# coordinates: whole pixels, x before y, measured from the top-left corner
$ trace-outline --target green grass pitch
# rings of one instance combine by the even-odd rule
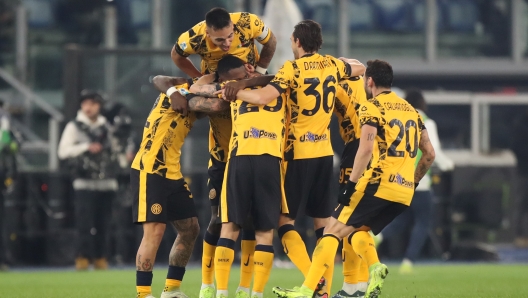
[[[397,265],[389,266],[390,272],[383,289],[382,297],[415,297],[419,298],[440,297],[528,297],[528,265],[472,264],[442,264],[440,265],[420,265],[415,267],[415,272],[411,275],[399,275]],[[0,273],[0,297],[12,298],[17,297],[37,297],[41,298],[62,297],[85,297],[89,298],[102,297],[135,297],[135,270],[119,270],[78,272],[65,270],[57,271],[46,271],[16,271]],[[302,283],[302,275],[295,269],[273,269],[264,297],[276,297],[271,292],[272,286],[291,287]],[[189,269],[185,276],[182,288],[187,295],[192,298],[198,297],[198,293],[201,282],[199,269]],[[163,288],[166,271],[158,265],[154,273],[153,294],[158,298]],[[239,268],[233,267],[230,282],[230,292],[233,296],[238,282]],[[333,294],[342,286],[341,266],[336,266],[333,289]]]

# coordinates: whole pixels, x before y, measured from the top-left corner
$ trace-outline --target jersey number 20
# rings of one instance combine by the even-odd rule
[[[399,130],[398,135],[389,148],[388,152],[388,156],[395,157],[404,157],[405,152],[408,152],[410,157],[412,158],[416,157],[418,149],[418,126],[414,120],[409,120],[405,123],[405,127],[399,119],[394,119],[389,122],[390,127],[398,126]],[[397,148],[401,142],[405,136],[405,151],[399,151]],[[414,128],[414,140],[412,148],[410,142],[411,141],[410,132],[411,127]]]

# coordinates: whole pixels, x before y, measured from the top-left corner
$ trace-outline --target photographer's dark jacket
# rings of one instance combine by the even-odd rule
[[[87,116],[81,111],[78,111],[76,119],[68,123],[64,130],[59,144],[58,153],[59,158],[63,160],[68,160],[68,166],[74,178],[73,185],[74,189],[79,190],[110,191],[114,191],[118,189],[118,184],[115,178],[116,171],[118,166],[117,161],[117,157],[112,147],[112,135],[110,126],[104,116],[99,115],[95,122],[91,122]],[[90,144],[96,142],[101,143],[104,149],[99,153],[93,154],[88,151]]]

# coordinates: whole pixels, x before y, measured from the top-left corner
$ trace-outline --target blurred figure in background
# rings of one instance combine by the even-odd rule
[[[286,60],[294,60],[294,57],[291,49],[290,34],[291,29],[298,23],[303,20],[302,14],[294,0],[268,0],[265,5],[263,21],[267,24],[274,33],[277,40],[277,44],[273,60],[271,60],[268,70],[271,73],[276,73]]]
[[[4,103],[0,99],[0,271],[4,271],[7,270],[6,260],[5,259],[6,255],[4,239],[4,227],[3,223],[5,218],[4,213],[4,192],[8,191],[10,187],[12,187],[17,174],[16,159],[15,155],[18,150],[18,145],[13,136],[10,125],[10,116],[4,109]]]
[[[73,186],[75,193],[75,225],[78,233],[77,248],[76,270],[86,270],[92,260],[96,269],[104,269],[108,268],[107,257],[107,237],[108,223],[111,216],[112,204],[118,185],[115,175],[119,166],[112,143],[111,129],[105,117],[100,114],[103,98],[94,91],[85,90],[81,94],[80,104],[81,108],[78,112],[76,119],[71,121],[66,125],[59,144],[58,153],[59,158],[69,162],[69,167],[73,172]]]
[[[513,224],[516,228],[515,233],[516,238],[515,243],[516,246],[521,247],[528,248],[528,150],[526,150],[526,141],[521,137],[514,137],[511,148],[515,155],[517,160],[518,188],[516,198],[517,221]],[[516,136],[524,136],[528,135],[528,108],[518,115],[514,121],[513,130]]]
[[[129,223],[133,203],[130,191],[130,167],[137,151],[138,147],[136,138],[136,134],[132,126],[132,118],[129,111],[126,106],[121,103],[111,100],[107,100],[103,108],[102,114],[111,126],[113,147],[116,153],[119,166],[116,176],[118,184],[117,196],[113,203],[110,232],[112,231],[111,240],[113,257],[115,257],[116,265],[123,265],[128,261],[132,261],[135,254],[136,239],[140,234],[140,230],[137,226],[131,225]]]
[[[400,273],[411,273],[413,263],[419,255],[427,239],[432,217],[432,204],[431,175],[430,170],[420,182],[414,194],[410,207],[389,224],[377,237],[379,243],[384,239],[390,239],[397,236],[413,223],[411,234],[400,269]],[[421,91],[417,90],[409,90],[406,95],[406,99],[420,114],[424,120],[424,124],[428,132],[431,143],[435,151],[436,155],[434,163],[441,171],[451,171],[454,167],[454,162],[448,158],[442,150],[435,121],[431,119],[426,115],[427,107],[425,100]],[[422,154],[422,150],[418,150],[417,160],[419,160]]]

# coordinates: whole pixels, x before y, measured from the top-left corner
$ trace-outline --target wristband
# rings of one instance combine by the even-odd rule
[[[173,93],[178,91],[178,89],[177,89],[173,86],[174,87],[170,87],[166,92],[167,97],[171,98],[170,97]]]
[[[258,65],[255,69],[255,72],[257,72],[263,75],[266,74],[267,70],[266,68],[263,68],[259,66]]]

